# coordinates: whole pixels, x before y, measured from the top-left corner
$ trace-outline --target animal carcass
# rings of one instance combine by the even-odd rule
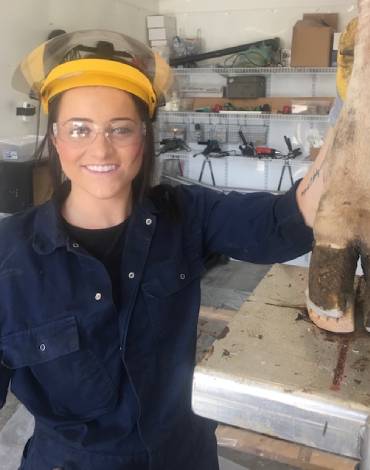
[[[354,278],[358,259],[360,256],[367,281],[365,296],[364,314],[370,313],[370,95],[370,0],[359,0],[359,14],[353,70],[347,93],[347,97],[335,130],[335,137],[326,158],[326,188],[321,200],[314,224],[315,245],[313,251],[309,274],[308,305],[310,315],[316,324],[329,330],[345,332],[353,330],[354,290]],[[343,326],[335,326],[342,321]],[[343,323],[345,317],[348,321]]]

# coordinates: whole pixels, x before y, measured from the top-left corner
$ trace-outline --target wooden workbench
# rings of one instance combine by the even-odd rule
[[[370,412],[370,338],[362,327],[353,334],[344,336],[331,334],[320,330],[310,322],[306,313],[304,292],[307,285],[307,269],[282,265],[276,265],[269,272],[237,313],[221,311],[217,322],[217,310],[202,309],[200,320],[200,337],[198,341],[198,353],[200,361],[195,371],[193,393],[193,409],[199,414],[238,428],[219,428],[219,439],[223,444],[232,442],[234,447],[251,451],[260,441],[262,451],[273,447],[276,458],[276,445],[282,449],[283,443],[267,437],[256,435],[251,431],[290,441],[295,444],[284,443],[286,449],[281,451],[282,459],[291,463],[292,456],[305,455],[305,460],[299,468],[326,468],[345,469],[354,468],[354,459],[360,458],[360,450],[367,445],[367,418]],[[315,450],[320,449],[350,458],[341,458]],[[316,461],[316,466],[308,466],[307,454]],[[202,348],[201,334],[205,340]],[[235,438],[236,431],[241,438]]]

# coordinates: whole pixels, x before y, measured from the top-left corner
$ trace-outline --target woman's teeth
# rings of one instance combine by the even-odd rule
[[[109,172],[116,170],[117,166],[118,165],[86,165],[86,167],[89,171],[96,172],[104,173]]]

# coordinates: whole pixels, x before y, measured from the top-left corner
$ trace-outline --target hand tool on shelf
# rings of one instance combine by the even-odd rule
[[[290,137],[284,136],[284,139],[286,144],[288,148],[288,154],[287,154],[283,156],[284,160],[284,165],[283,165],[277,190],[280,191],[285,171],[287,169],[289,173],[290,181],[292,186],[294,185],[294,181],[292,173],[292,171],[290,163],[290,159],[293,159],[297,157],[302,154],[301,149],[299,148],[293,149]]]
[[[266,146],[255,146],[253,142],[247,142],[247,141],[242,131],[243,130],[239,130],[239,135],[244,145],[238,146],[243,156],[255,157],[262,158],[278,158],[283,154],[277,150],[273,148]]]
[[[165,153],[173,152],[181,150],[190,151],[191,149],[186,143],[184,140],[179,138],[174,137],[172,138],[163,139],[160,141],[161,147],[159,151],[156,156],[158,156]],[[177,158],[172,158],[168,160],[177,160],[178,164],[178,167],[180,176],[183,176],[183,169],[181,163],[181,161]]]
[[[212,164],[210,157],[217,158],[221,158],[229,155],[229,151],[222,151],[217,140],[210,140],[203,142],[197,142],[201,145],[206,145],[205,149],[201,152],[194,154],[193,157],[195,157],[199,155],[203,155],[204,157],[198,181],[201,182],[203,177],[204,171],[206,164],[208,164],[211,176],[213,186],[216,186],[216,184]]]

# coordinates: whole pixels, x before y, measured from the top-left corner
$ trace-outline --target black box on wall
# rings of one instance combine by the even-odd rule
[[[226,98],[247,98],[254,99],[264,97],[266,96],[266,78],[263,76],[238,76],[236,77],[230,77],[227,79],[226,94]]]
[[[0,213],[14,213],[25,209],[33,205],[33,171],[34,161],[21,162],[9,161],[0,160]]]

